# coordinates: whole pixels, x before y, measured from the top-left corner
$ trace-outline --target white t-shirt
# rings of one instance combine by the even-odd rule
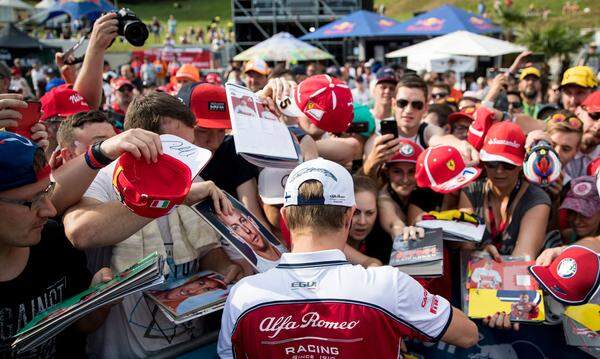
[[[369,105],[371,101],[371,97],[369,93],[368,89],[364,89],[362,92],[357,89],[359,88],[355,88],[351,91],[352,93],[353,101],[358,103],[362,105]]]
[[[390,266],[365,269],[361,266],[350,264],[339,249],[307,253],[285,253],[278,266],[266,272],[244,278],[233,287],[225,305],[217,349],[220,358],[294,358],[305,357],[364,358],[367,352],[371,358],[396,358],[400,352],[400,338],[407,336],[429,341],[437,341],[443,336],[451,321],[452,308],[446,299],[431,294],[412,278]]]
[[[502,279],[500,275],[497,271],[492,269],[488,270],[488,269],[482,267],[478,267],[472,272],[471,279],[478,284],[478,288],[486,288],[493,289],[502,283]]]
[[[180,325],[176,325],[169,321],[153,303],[143,297],[143,293],[134,293],[124,298],[121,304],[111,308],[111,312],[102,327],[88,337],[88,352],[92,358],[138,358],[146,357],[153,352],[188,341],[197,336],[202,334],[203,328],[201,319],[191,321]],[[195,260],[179,265],[174,264],[172,256],[172,240],[168,220],[166,216],[156,219],[167,253],[167,262],[170,272],[166,278],[168,283],[189,276],[199,271],[199,260],[205,253],[200,253]],[[116,162],[100,170],[84,196],[103,202],[119,201],[112,185],[112,176]]]

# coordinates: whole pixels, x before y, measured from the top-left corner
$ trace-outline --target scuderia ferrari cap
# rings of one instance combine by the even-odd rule
[[[303,163],[295,168],[289,176],[285,186],[284,201],[284,207],[295,205],[333,205],[338,206],[351,207],[355,205],[354,188],[352,177],[348,171],[343,167],[336,163],[322,158],[318,158]],[[303,198],[299,193],[299,188],[303,183],[311,180],[315,180],[321,183],[323,187],[323,198]]]

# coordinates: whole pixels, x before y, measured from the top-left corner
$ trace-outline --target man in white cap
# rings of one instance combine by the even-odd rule
[[[450,344],[467,348],[478,342],[478,328],[459,310],[451,306],[446,299],[431,294],[412,278],[389,266],[365,269],[348,263],[342,251],[347,239],[355,209],[355,202],[352,177],[343,167],[333,162],[319,158],[305,162],[292,171],[285,186],[283,216],[291,232],[292,253],[283,253],[278,266],[268,271],[243,279],[233,287],[225,305],[218,345],[218,352],[221,358],[241,357],[248,358],[292,358],[298,355],[329,356],[340,358],[359,357],[368,351],[372,357],[397,357],[402,347],[402,337],[412,337],[427,341],[441,340]]]

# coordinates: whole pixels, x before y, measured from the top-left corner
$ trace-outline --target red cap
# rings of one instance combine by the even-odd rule
[[[471,124],[469,128],[467,140],[470,144],[478,150],[482,148],[485,136],[487,132],[492,125],[495,118],[494,112],[486,107],[480,107],[474,112],[473,116],[474,120]]]
[[[597,158],[588,164],[587,170],[587,174],[590,176],[594,176],[598,175],[600,177],[599,171],[600,169],[600,157]]]
[[[419,187],[430,188],[436,192],[443,193],[448,193],[453,192],[465,186],[478,178],[482,169],[471,167],[466,167],[462,158],[458,150],[450,146],[438,146],[436,147],[430,147],[421,153],[417,161],[415,178]]]
[[[131,153],[127,152],[119,157],[113,175],[113,185],[122,202],[132,211],[138,215],[149,218],[157,218],[166,215],[176,205],[181,204],[190,190],[192,174],[190,168],[180,161],[169,155],[163,154],[159,156],[157,163],[148,163],[143,159],[136,160]]]
[[[212,84],[219,85],[221,85],[222,84],[222,80],[220,76],[216,73],[208,73],[205,77],[205,82]]]
[[[600,90],[597,90],[586,97],[582,104],[582,108],[583,106],[588,112],[593,113],[600,112]]]
[[[600,258],[595,252],[588,248],[577,245],[567,247],[549,266],[545,266],[536,265],[529,267],[530,272],[535,276],[538,281],[554,298],[563,303],[569,305],[576,305],[583,304],[589,301],[597,294],[600,282]]]
[[[111,81],[111,88],[112,86],[113,90],[117,90],[126,85],[128,85],[134,88],[134,86],[132,82],[126,78],[122,77],[120,77],[112,80]]]
[[[71,88],[71,85],[65,84],[56,87],[42,96],[40,100],[43,114],[40,120],[43,121],[56,116],[65,117],[81,112],[86,112],[91,110],[85,99],[76,91]]]
[[[223,86],[205,83],[201,84],[195,84],[188,88],[192,90],[189,99],[189,105],[190,109],[194,114],[198,126],[206,128],[221,129],[232,129],[228,109],[226,92]],[[182,97],[183,88],[178,96]]]
[[[403,162],[412,163],[416,163],[419,156],[423,151],[422,147],[416,143],[410,140],[406,139],[400,139],[400,148],[398,152],[386,163],[399,163]]]
[[[467,107],[462,110],[458,112],[451,113],[448,117],[448,123],[452,123],[460,119],[466,119],[472,122],[475,120],[473,116],[475,112],[476,111],[474,107]]]
[[[353,100],[351,90],[344,82],[326,75],[316,75],[308,78],[301,82],[296,88],[294,92],[294,102],[300,111],[304,113],[314,125],[323,130],[336,133],[344,132],[353,119]]]
[[[484,162],[491,161],[497,161],[504,162],[519,166],[523,165],[524,158],[526,153],[525,148],[525,136],[523,132],[517,124],[509,122],[500,122],[493,125],[486,134],[484,144],[480,151],[480,160]]]

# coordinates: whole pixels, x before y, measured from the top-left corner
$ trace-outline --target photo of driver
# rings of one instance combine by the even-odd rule
[[[255,255],[255,262],[253,263],[261,272],[275,266],[279,260],[282,252],[286,252],[283,246],[277,243],[273,243],[266,238],[253,218],[249,215],[244,213],[235,207],[233,213],[230,215],[221,214],[217,215],[222,224],[226,226],[227,229],[234,239],[233,245],[243,252],[247,252],[239,247],[249,247]]]
[[[500,274],[497,270],[493,269],[493,259],[483,259],[482,261],[484,262],[483,266],[475,268],[470,278],[475,285],[472,287],[482,289],[500,289],[502,282],[502,278]]]
[[[254,107],[254,102],[251,97],[247,96],[237,97],[231,95],[231,100],[233,107],[233,111],[238,114],[254,117],[259,117]]]
[[[156,299],[173,312],[179,315],[184,314],[190,311],[204,306],[218,299],[226,297],[228,293],[227,286],[217,274],[212,273],[205,275],[196,275],[189,278],[183,284],[168,290],[152,292]],[[204,295],[210,292],[214,292],[214,295]],[[202,299],[196,298],[202,295]]]
[[[531,302],[528,294],[524,292],[519,295],[519,301],[515,302],[511,304],[511,309],[510,320],[530,320],[536,318],[538,314],[538,309],[537,304]]]

